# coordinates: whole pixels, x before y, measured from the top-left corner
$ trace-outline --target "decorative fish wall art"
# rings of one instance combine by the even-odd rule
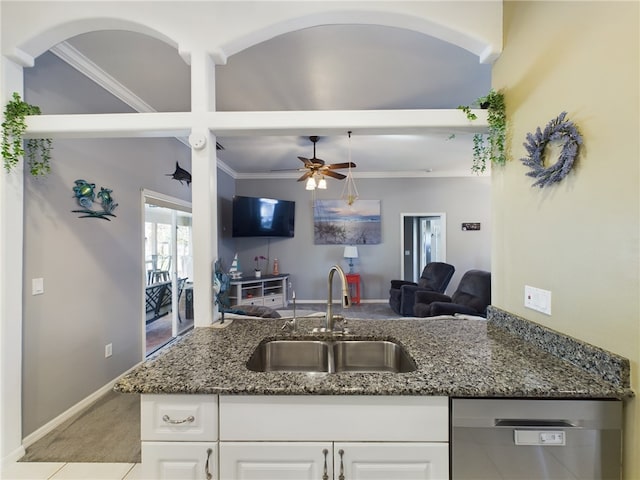
[[[174,172],[170,174],[166,174],[167,176],[171,176],[174,180],[178,180],[182,184],[185,180],[188,186],[191,183],[192,177],[190,173],[184,169],[180,167],[178,162],[176,162],[176,168]]]

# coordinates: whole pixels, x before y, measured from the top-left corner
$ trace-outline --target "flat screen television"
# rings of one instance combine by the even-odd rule
[[[295,201],[241,196],[234,196],[232,210],[232,237],[294,237]]]

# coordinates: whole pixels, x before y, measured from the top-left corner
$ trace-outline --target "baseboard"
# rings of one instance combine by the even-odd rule
[[[0,464],[0,471],[3,470],[5,465],[16,462],[26,454],[25,447],[21,446],[8,454],[8,455],[1,459]]]
[[[23,438],[22,443],[22,455],[19,456],[18,459],[25,455],[25,449],[48,434],[67,420],[83,410],[93,403],[102,396],[111,390],[116,382],[131,371],[139,366],[142,362],[138,363],[140,364],[135,365],[82,400],[35,431]]]

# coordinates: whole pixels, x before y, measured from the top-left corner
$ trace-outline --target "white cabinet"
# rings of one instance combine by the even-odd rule
[[[448,401],[447,397],[387,396],[273,395],[269,396],[163,395],[142,395],[141,409],[142,463],[141,479],[265,480],[378,480],[383,479],[406,480],[449,479],[449,428]]]
[[[257,395],[229,396],[221,395],[219,399],[220,415],[220,441],[365,441],[404,442],[448,442],[449,428],[448,397],[417,396],[299,395]]]
[[[448,445],[444,443],[425,443],[321,442],[220,442],[220,480],[319,480],[323,478],[337,480],[343,478],[350,480],[423,480],[448,478]]]
[[[218,414],[217,395],[191,395],[177,394],[175,395],[141,395],[141,437],[143,441],[169,440],[174,441],[203,441],[218,440]]]
[[[249,277],[230,281],[230,301],[232,305],[252,305],[267,306],[273,308],[279,308],[286,307],[288,303],[287,285],[289,276],[288,274],[283,274],[279,275],[271,275],[258,278]]]
[[[333,450],[334,478],[338,479],[341,474],[348,480],[377,480],[382,479],[407,480],[448,479],[448,473],[449,456],[448,443],[361,443],[336,443]]]
[[[328,442],[222,442],[220,446],[220,480],[232,480],[321,480],[326,469],[328,478],[332,478],[332,444]]]
[[[142,467],[140,479],[145,480],[212,480],[217,479],[217,463],[218,455],[216,442],[146,442],[142,441]]]
[[[220,480],[253,479],[322,479],[326,468],[327,479],[358,479],[365,480],[384,479],[405,480],[448,479],[449,471],[448,426],[448,401],[447,397],[373,396],[220,396]]]
[[[218,412],[217,395],[141,395],[142,479],[149,480],[180,479],[191,480],[211,480],[217,478],[218,452]]]

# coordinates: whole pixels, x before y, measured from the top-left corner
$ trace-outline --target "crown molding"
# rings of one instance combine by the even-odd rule
[[[143,113],[151,113],[156,112],[156,110],[89,59],[73,46],[66,42],[63,42],[52,47],[50,51],[59,58],[96,83],[138,112]]]

